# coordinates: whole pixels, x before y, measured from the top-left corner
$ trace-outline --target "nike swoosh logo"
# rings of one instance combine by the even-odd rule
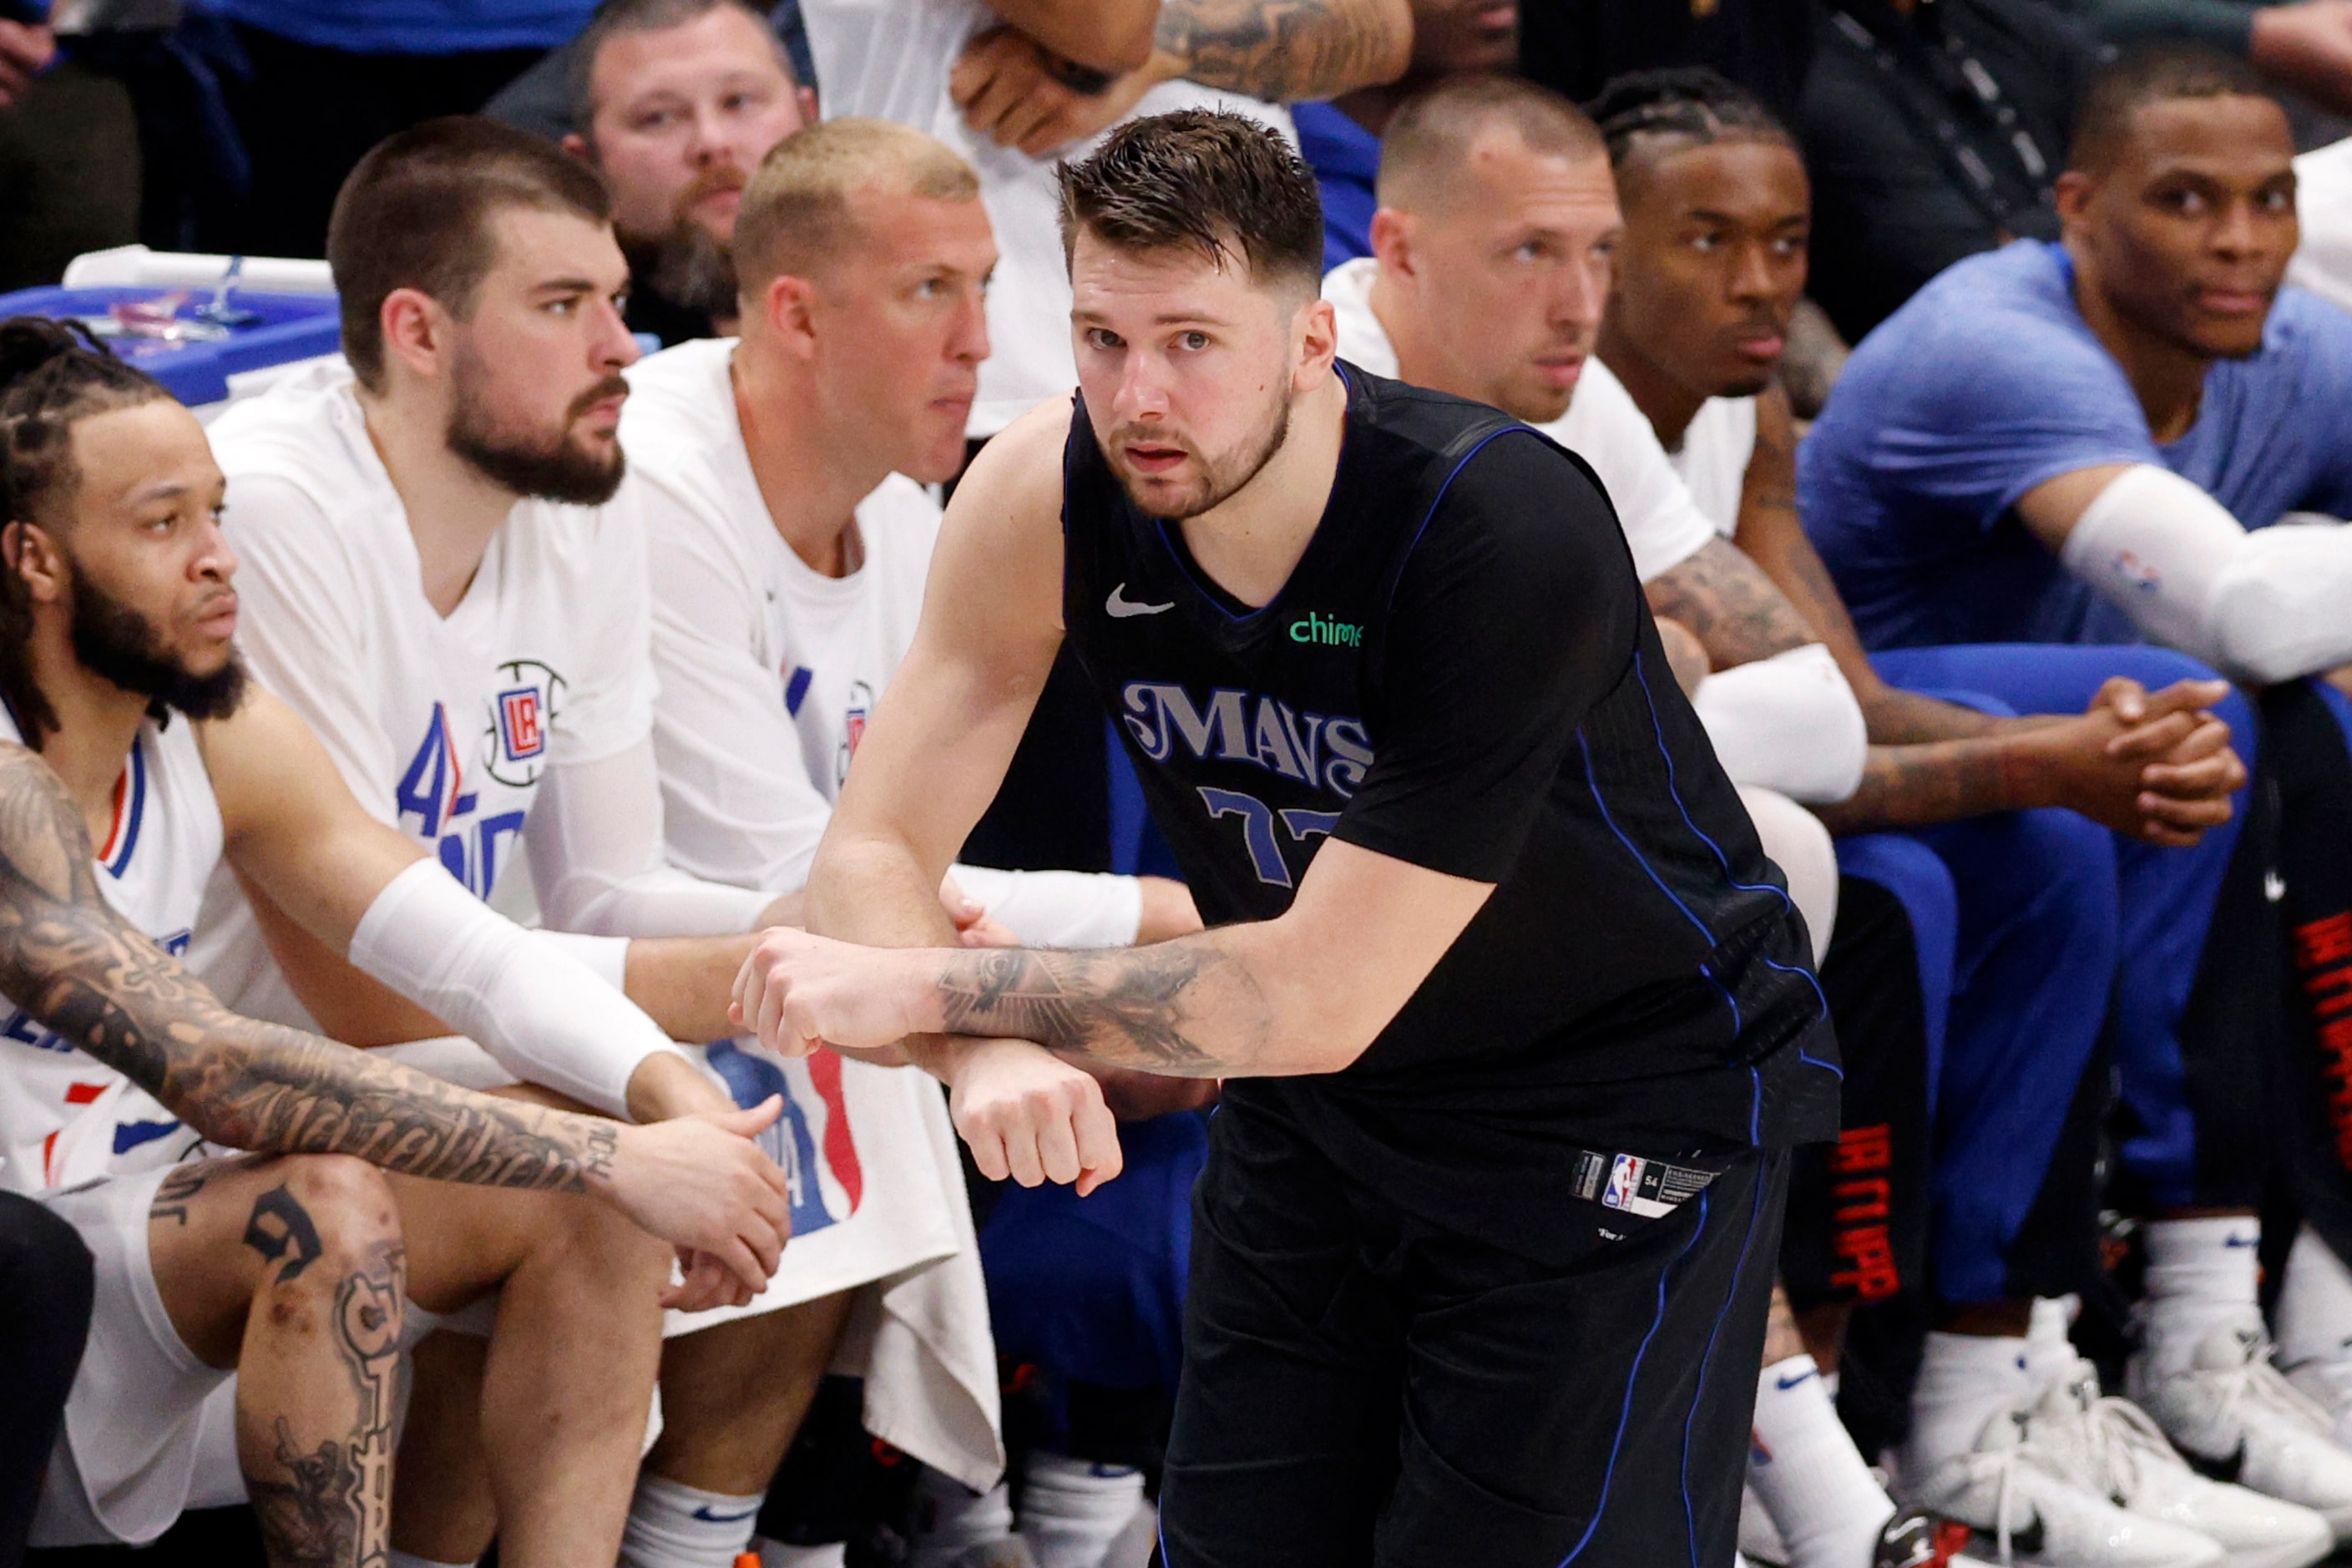
[[[2220,1458],[2212,1458],[2181,1448],[2182,1456],[2192,1469],[2211,1479],[2228,1484],[2235,1484],[2242,1471],[2246,1455],[2246,1442],[2242,1437],[2233,1453]]]
[[[1813,1371],[1793,1376],[1782,1376],[1776,1378],[1776,1387],[1782,1391],[1787,1391],[1818,1376],[1818,1371]]]
[[[2225,1249],[2241,1249],[2256,1247],[2259,1244],[2258,1238],[2244,1237],[2231,1237],[2224,1239]]]
[[[1125,598],[1125,585],[1123,581],[1112,590],[1105,604],[1106,610],[1114,618],[1126,618],[1160,614],[1173,608],[1173,602],[1159,604],[1142,604]]]
[[[708,1504],[698,1506],[690,1517],[698,1521],[719,1523],[733,1523],[754,1518],[760,1510],[757,1507],[739,1513],[725,1514],[714,1513]]]

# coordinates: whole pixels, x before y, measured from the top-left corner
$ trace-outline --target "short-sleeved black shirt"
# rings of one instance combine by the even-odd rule
[[[1064,617],[1071,647],[1121,731],[1156,819],[1212,924],[1280,916],[1327,836],[1439,871],[1495,884],[1496,892],[1360,1060],[1335,1076],[1235,1081],[1226,1095],[1294,1118],[1342,1168],[1404,1207],[1518,1245],[1533,1239],[1517,1187],[1558,1173],[1575,1148],[1698,1153],[1835,1136],[1835,1051],[1791,905],[1664,658],[1612,509],[1583,462],[1491,409],[1342,367],[1349,393],[1342,456],[1326,510],[1302,558],[1274,601],[1255,610],[1232,601],[1191,561],[1180,526],[1138,513],[1105,461],[1080,405],[1066,448]]]

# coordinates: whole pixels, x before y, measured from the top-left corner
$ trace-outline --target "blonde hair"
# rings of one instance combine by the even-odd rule
[[[740,289],[750,297],[779,275],[806,275],[838,258],[860,237],[850,198],[858,192],[874,191],[940,201],[975,201],[981,193],[977,174],[961,156],[929,135],[896,123],[874,119],[847,118],[814,123],[782,140],[766,154],[743,192],[733,233],[732,252]]]

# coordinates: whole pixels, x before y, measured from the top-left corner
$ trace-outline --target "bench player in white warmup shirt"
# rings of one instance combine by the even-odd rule
[[[744,195],[734,257],[746,291],[742,339],[687,342],[634,366],[622,430],[646,521],[654,592],[654,653],[663,694],[655,726],[671,862],[698,875],[772,889],[802,887],[865,724],[912,638],[941,513],[921,485],[956,473],[977,368],[991,349],[981,304],[996,250],[969,165],[924,133],[878,121],[834,121],[789,139],[767,156]],[[748,1038],[711,1047],[742,1099],[814,1072],[851,1118],[854,1162],[928,1158],[969,1266],[972,1244],[944,1100],[919,1075],[853,1062],[776,1058]],[[1188,893],[1166,879],[957,868],[951,878],[1023,941],[1048,946],[1111,947],[1198,929]],[[842,1205],[839,1183],[794,1210],[796,1242],[772,1290],[818,1293],[866,1283],[929,1256],[921,1226]],[[1000,1458],[957,1463],[932,1466],[972,1489],[987,1491]],[[995,1366],[983,1333],[964,1375],[992,1387]],[[756,1500],[716,1501],[714,1514],[742,1516]],[[887,1436],[896,1412],[870,1408],[868,1424]]]
[[[478,894],[504,901],[529,874],[538,910],[685,1040],[727,1037],[726,984],[755,926],[795,919],[795,898],[688,875],[665,864],[655,758],[645,542],[614,431],[635,350],[615,309],[627,276],[594,174],[544,142],[484,120],[436,121],[381,144],[348,180],[330,237],[352,369],[328,368],[255,399],[215,432],[230,485],[228,533],[246,563],[248,658],[321,736],[362,801],[434,853]],[[775,1394],[746,1363],[775,1369],[782,1327],[765,1314],[677,1337],[665,1352],[663,1431],[649,1457],[623,1557],[633,1563],[665,1564],[722,1509],[710,1498],[741,1496],[751,1411]],[[237,887],[215,883],[226,938],[198,942],[196,959],[257,1012],[288,1016],[298,970],[329,967],[273,933],[274,969]],[[940,1182],[927,1165],[908,1186],[886,1142],[867,1152],[863,1202],[917,1228],[915,1267],[958,1251]],[[823,1205],[834,1104],[804,1076],[782,1082],[789,1106],[764,1140],[793,1178],[802,1215]],[[425,1497],[413,1488],[401,1519],[403,1540],[433,1562],[469,1562],[486,1547],[495,1521],[480,1494]],[[446,1033],[430,1019],[400,1019],[347,973],[299,989],[313,1015],[331,1001],[366,1016],[333,1026],[389,1040]],[[877,1329],[877,1368],[915,1376],[937,1359],[929,1342]],[[436,1379],[471,1376],[471,1347],[445,1336],[419,1352]],[[949,1405],[962,1437],[994,1449],[992,1399]],[[460,1077],[489,1066],[435,1052],[407,1058]],[[412,1424],[410,1443],[469,1441]]]
[[[492,1458],[515,1552],[545,1564],[591,1560],[617,1542],[635,1418],[652,1382],[666,1254],[624,1215],[725,1266],[696,1264],[688,1291],[703,1300],[756,1290],[772,1269],[785,1230],[782,1176],[748,1142],[692,1121],[638,1130],[486,1100],[331,1044],[228,1015],[168,953],[184,944],[204,884],[225,856],[355,962],[488,1040],[517,1068],[617,1103],[643,1080],[689,1071],[650,1022],[570,960],[492,914],[359,809],[297,720],[245,679],[233,656],[235,563],[217,526],[223,483],[196,422],[153,383],[43,322],[0,324],[0,587],[6,858],[0,982],[16,1005],[0,1047],[0,1178],[71,1222],[97,1260],[97,1306],[34,1531],[41,1544],[152,1540],[198,1492],[234,1492],[239,1460],[276,1563],[380,1563],[387,1540],[393,1400],[404,1326],[448,1311],[503,1289],[499,1384],[482,1420],[518,1437]],[[352,1159],[205,1159],[237,1147],[355,1154],[404,1175],[386,1179]],[[774,1107],[718,1118],[739,1133],[764,1126]],[[556,1192],[482,1194],[410,1175]],[[583,1384],[565,1369],[585,1354],[609,1374]],[[604,1196],[612,1210],[559,1195],[563,1188]]]

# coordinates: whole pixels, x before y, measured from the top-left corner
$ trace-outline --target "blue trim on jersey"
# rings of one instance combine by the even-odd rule
[[[147,794],[147,772],[143,737],[135,737],[129,758],[130,784],[128,788],[121,844],[113,858],[104,863],[104,869],[119,879],[128,868],[138,843]]]
[[[1673,758],[1663,736],[1663,729],[1639,648],[1634,656],[1634,671],[1652,717],[1658,751],[1665,765],[1670,795],[1690,831],[1713,852],[1729,884],[1741,890],[1771,892],[1780,900],[1786,912],[1794,912],[1794,905],[1784,889],[1767,884],[1748,884],[1738,881],[1729,868],[1727,857],[1714,839],[1696,826],[1680,795]],[[1759,957],[1770,970],[1801,974],[1815,994],[1821,1019],[1829,1017],[1828,1005],[1815,975],[1809,970],[1782,964],[1759,952]],[[1842,1082],[1842,1068],[1811,1058],[1799,1046],[1798,1059],[1830,1071]],[[1822,933],[1824,946],[1829,933]]]
[[[1663,1321],[1666,1302],[1667,1283],[1675,1269],[1691,1251],[1704,1233],[1708,1215],[1707,1193],[1703,1189],[1698,1195],[1699,1217],[1688,1240],[1660,1274],[1654,1321],[1643,1336],[1627,1376],[1620,1415],[1598,1500],[1583,1534],[1559,1564],[1559,1568],[1568,1568],[1589,1544],[1605,1512],[1606,1504],[1630,1415],[1641,1365]]]
[[[1704,1393],[1714,1351],[1723,1325],[1736,1299],[1753,1244],[1765,1184],[1759,1172],[1751,1205],[1750,1220],[1726,1299],[1709,1335],[1692,1402],[1685,1417],[1681,1477],[1691,1568],[1699,1568],[1696,1535],[1695,1512],[1690,1495],[1689,1463],[1691,1433]]]

